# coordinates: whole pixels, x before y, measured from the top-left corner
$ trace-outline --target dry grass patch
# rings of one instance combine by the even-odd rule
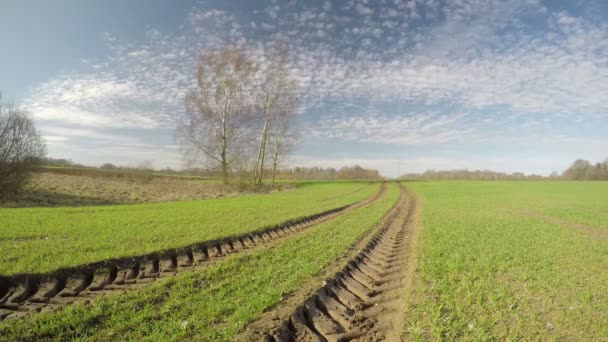
[[[72,175],[43,172],[34,174],[30,183],[20,195],[0,203],[0,207],[37,207],[60,206],[74,206],[116,204],[128,204],[205,199],[227,197],[255,192],[251,189],[243,190],[236,185],[232,186],[225,186],[212,180],[199,180],[175,177],[100,177],[89,175]],[[280,189],[290,189],[290,185],[282,185]]]

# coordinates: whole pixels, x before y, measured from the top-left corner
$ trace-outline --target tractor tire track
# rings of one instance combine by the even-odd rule
[[[254,332],[249,336],[268,342],[307,341],[359,341],[400,340],[400,334],[404,324],[405,301],[406,291],[411,281],[413,266],[412,245],[415,223],[416,201],[412,195],[404,195],[406,191],[402,186],[402,195],[394,213],[390,214],[386,224],[381,227],[363,249],[347,263],[345,267],[328,280],[287,315],[282,321],[263,332]]]
[[[184,247],[139,256],[107,260],[80,266],[62,269],[46,274],[20,274],[8,277],[0,275],[0,321],[15,319],[34,313],[52,311],[75,302],[87,302],[103,295],[132,290],[169,276],[186,271],[192,271],[206,267],[217,259],[249,249],[258,248],[278,239],[288,237],[311,227],[338,217],[358,208],[371,204],[380,198],[387,189],[384,182],[378,192],[369,198],[353,204],[328,210],[317,214],[285,222],[281,224],[237,236],[201,242]]]

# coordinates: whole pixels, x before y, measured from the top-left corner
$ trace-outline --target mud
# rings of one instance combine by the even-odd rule
[[[412,277],[413,257],[411,252],[415,223],[416,202],[413,196],[405,195],[406,191],[402,189],[403,194],[397,207],[390,215],[387,223],[378,230],[364,248],[349,261],[345,267],[304,300],[295,306],[291,312],[275,322],[259,322],[248,333],[248,340],[260,341],[398,341],[405,322],[405,296]],[[260,326],[267,326],[265,331],[258,330]]]

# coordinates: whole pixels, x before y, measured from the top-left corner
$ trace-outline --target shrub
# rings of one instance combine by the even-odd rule
[[[26,111],[14,108],[0,103],[0,198],[5,198],[17,192],[24,185],[36,164],[46,153],[46,147],[43,140],[35,127],[33,119],[30,113]]]

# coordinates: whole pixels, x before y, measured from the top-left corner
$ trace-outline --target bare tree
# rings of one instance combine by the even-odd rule
[[[287,67],[288,59],[287,51],[281,47],[275,46],[271,51],[266,65],[262,68],[260,91],[258,95],[257,104],[258,109],[262,117],[262,125],[259,140],[259,146],[257,158],[254,167],[254,182],[260,186],[263,180],[266,155],[266,150],[273,112],[277,103],[286,92],[288,87],[292,85],[293,81],[289,80]]]
[[[3,198],[19,190],[28,178],[37,161],[44,157],[46,153],[46,146],[38,131],[36,130],[32,116],[29,112],[11,107],[0,103],[0,198]]]
[[[286,87],[278,103],[273,119],[271,133],[272,148],[271,152],[272,168],[272,186],[275,187],[275,180],[278,168],[295,143],[296,137],[295,133],[296,131],[293,126],[298,104],[296,84],[293,83]]]
[[[178,133],[181,139],[182,150],[186,156],[193,157],[198,160],[203,160],[207,165],[212,164],[214,168],[220,168],[223,181],[227,185],[232,152],[249,126],[251,118],[251,87],[256,68],[245,52],[238,48],[227,46],[218,50],[205,51],[200,55],[196,71],[197,88],[188,93],[186,97],[186,111],[178,120]]]
[[[135,168],[136,169],[140,171],[149,172],[153,172],[154,170],[154,165],[153,161],[149,160],[143,160],[137,164]]]

